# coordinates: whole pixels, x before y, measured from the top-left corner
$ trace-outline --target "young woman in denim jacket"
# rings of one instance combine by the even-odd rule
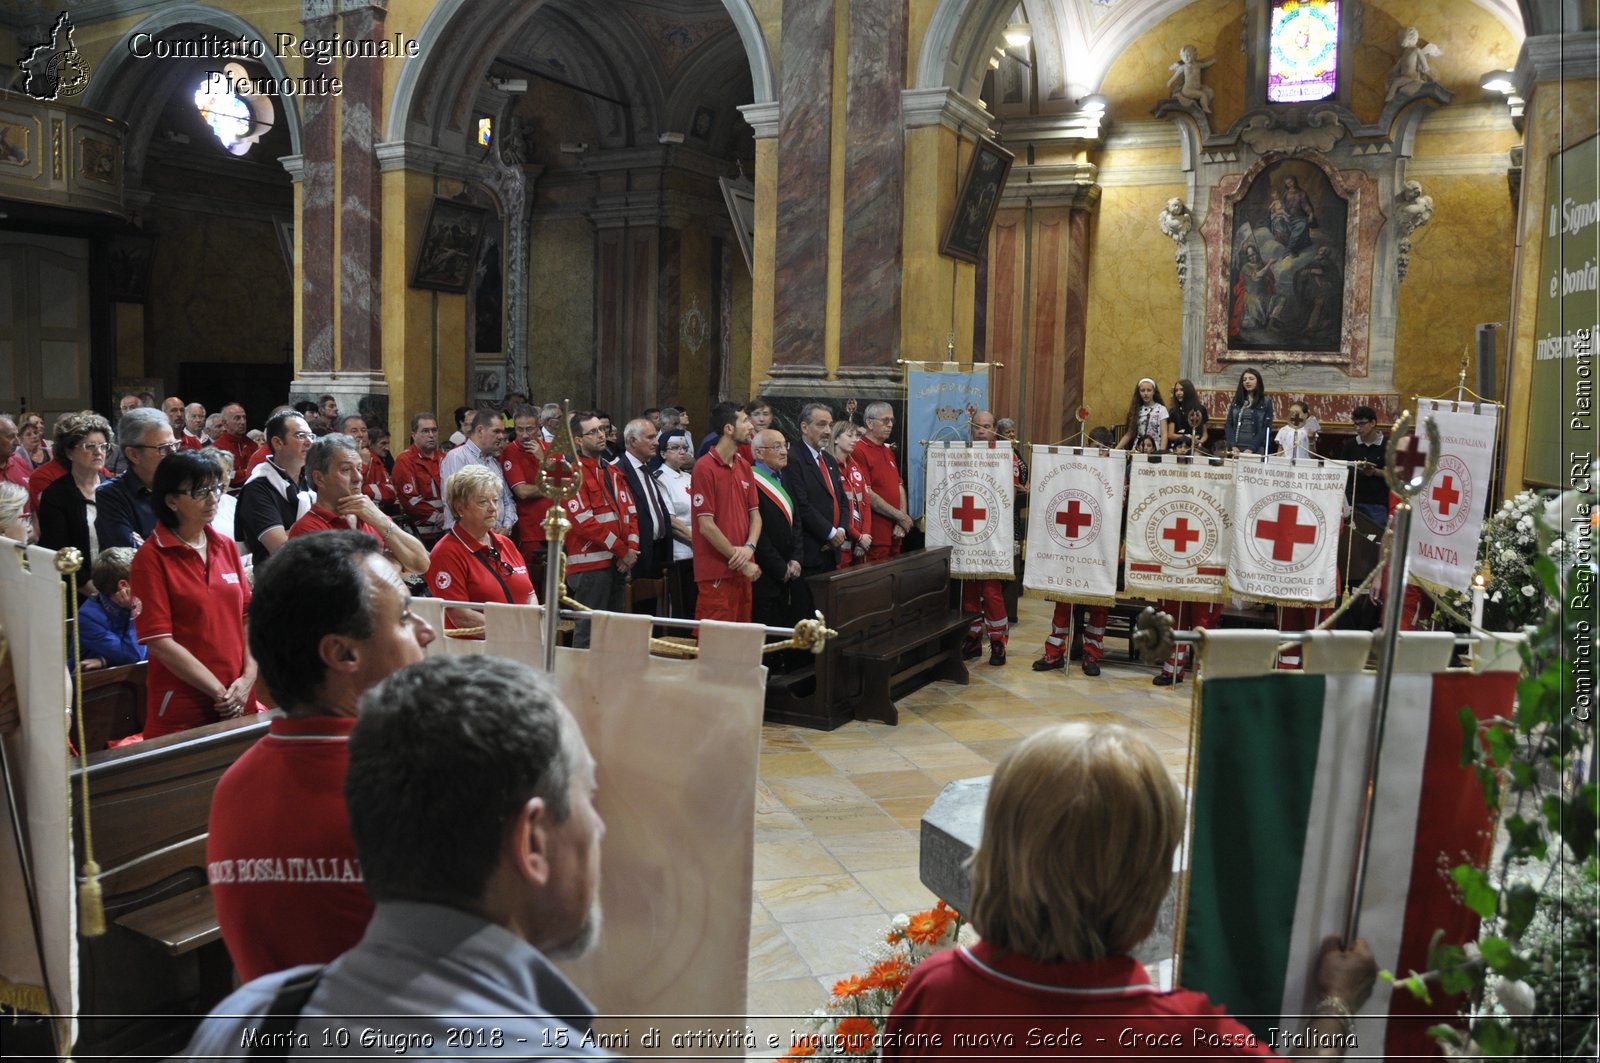
[[[1260,372],[1254,368],[1247,368],[1241,374],[1235,395],[1226,413],[1226,441],[1229,455],[1234,456],[1245,454],[1266,454],[1268,450],[1273,412],[1272,402],[1266,392]]]

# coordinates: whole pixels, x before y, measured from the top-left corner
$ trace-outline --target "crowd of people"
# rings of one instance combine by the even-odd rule
[[[254,571],[295,537],[336,529],[362,530],[428,594],[464,604],[446,612],[447,629],[469,636],[483,625],[482,602],[538,602],[549,563],[544,523],[552,503],[540,474],[560,436],[570,431],[582,476],[576,495],[564,502],[570,526],[564,553],[566,593],[584,606],[789,627],[813,612],[806,576],[895,557],[915,525],[894,444],[895,412],[887,401],[866,404],[858,424],[821,401],[803,405],[789,436],[777,429],[769,402],[717,403],[698,441],[685,409],[653,407],[618,425],[604,410],[573,411],[512,396],[503,408],[458,407],[450,436],[432,411],[409,417],[409,446],[392,454],[386,432],[328,396],[277,407],[256,431],[243,405],[231,402],[212,415],[200,403],[131,393],[120,396],[117,425],[89,410],[59,416],[48,439],[37,414],[0,418],[0,532],[52,548],[76,547],[86,560],[74,578],[87,614],[80,633],[86,667],[149,661],[150,735],[252,711],[254,671],[243,626]],[[1137,381],[1120,432],[1099,430],[1104,446],[1183,455],[1315,455],[1321,428],[1302,402],[1292,402],[1274,436],[1274,405],[1260,369],[1244,368],[1222,424],[1213,425],[1191,380],[1175,381],[1166,400],[1153,377]],[[1361,405],[1340,457],[1351,463],[1350,510],[1380,524],[1387,520],[1388,492],[1382,473],[1384,439],[1373,410]],[[963,604],[974,616],[965,655],[1003,666],[1010,635],[1001,582],[975,579],[964,587]],[[1058,603],[1035,671],[1065,668],[1074,607]],[[1094,605],[1082,616],[1082,671],[1100,674],[1107,611]],[[984,410],[971,416],[972,440],[1016,439],[1015,424]],[[1216,605],[1169,603],[1182,625],[1205,627],[1216,620]],[[1013,454],[1019,528],[1023,528],[1029,470],[1019,447]],[[1182,682],[1188,663],[1180,651],[1153,680],[1158,686]],[[588,624],[578,623],[574,645],[588,645]]]

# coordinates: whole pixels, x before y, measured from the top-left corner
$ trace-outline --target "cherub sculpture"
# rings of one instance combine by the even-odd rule
[[[1199,60],[1196,45],[1186,45],[1181,48],[1179,61],[1169,65],[1169,70],[1173,72],[1167,83],[1168,87],[1179,84],[1173,96],[1184,104],[1198,104],[1202,112],[1211,115],[1211,104],[1215,90],[1202,83],[1202,72],[1216,62],[1215,58]]]
[[[1187,238],[1194,229],[1194,221],[1192,213],[1179,197],[1174,196],[1168,199],[1165,208],[1158,217],[1158,224],[1162,233],[1175,242],[1175,261],[1180,287],[1186,286],[1188,270],[1188,255]]]
[[[1426,84],[1437,80],[1427,59],[1442,57],[1442,52],[1434,43],[1419,44],[1419,30],[1413,26],[1403,29],[1400,38],[1400,55],[1388,75],[1387,82],[1386,102],[1398,95],[1411,95],[1421,90]]]
[[[1430,221],[1434,212],[1434,200],[1424,192],[1422,185],[1417,180],[1408,180],[1396,198],[1396,208],[1395,217],[1400,236],[1397,248],[1397,277],[1403,281],[1408,271],[1412,248],[1411,236]]]

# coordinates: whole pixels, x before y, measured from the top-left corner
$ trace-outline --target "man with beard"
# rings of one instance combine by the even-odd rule
[[[568,596],[592,609],[616,612],[626,611],[626,578],[639,558],[639,536],[633,501],[621,473],[605,460],[606,429],[600,416],[590,410],[573,414],[570,428],[578,446],[581,481],[577,495],[566,502],[573,528],[566,541]],[[581,619],[575,626],[573,646],[585,649],[589,644],[590,622]]]
[[[363,695],[350,744],[344,794],[362,876],[376,907],[361,942],[325,967],[301,967],[253,981],[223,1001],[195,1034],[184,1056],[193,1059],[233,1057],[266,1035],[293,1045],[297,1022],[308,1043],[357,1046],[379,1025],[394,1044],[434,1045],[427,1054],[442,1053],[468,1017],[493,1017],[481,1032],[499,1039],[499,1051],[517,1056],[602,1057],[604,1053],[588,1046],[594,1007],[549,961],[586,952],[598,937],[600,853],[605,826],[594,806],[595,762],[548,676],[501,658],[441,656],[413,664]]]
[[[697,599],[696,618],[740,622],[751,621],[753,582],[762,575],[754,556],[762,525],[754,474],[738,449],[750,441],[750,421],[744,410],[729,401],[712,408],[710,424],[717,437],[715,445],[695,462],[691,483]]]

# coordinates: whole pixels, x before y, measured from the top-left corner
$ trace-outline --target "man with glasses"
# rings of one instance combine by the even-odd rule
[[[97,489],[95,529],[100,550],[121,546],[137,549],[152,534],[156,521],[151,501],[151,487],[156,469],[163,458],[180,449],[169,420],[160,410],[140,406],[122,416],[116,432],[127,470],[114,480],[104,483]]]
[[[888,445],[896,423],[890,403],[879,401],[868,404],[864,412],[865,430],[857,444],[854,456],[867,475],[870,507],[870,533],[873,544],[864,557],[867,563],[884,560],[899,554],[904,538],[915,523],[906,511],[908,496],[893,452]]]
[[[301,415],[291,410],[275,414],[267,423],[268,457],[253,469],[238,497],[235,519],[236,536],[251,553],[254,565],[260,565],[288,541],[288,532],[300,516],[310,509],[311,499],[305,488],[303,473],[306,457],[316,438]]]
[[[542,524],[552,503],[538,486],[545,446],[543,439],[540,411],[524,402],[511,410],[515,440],[502,449],[500,457],[504,478],[515,499],[515,539],[537,590],[542,590],[547,544]]]
[[[506,483],[499,457],[504,445],[504,431],[498,412],[485,409],[468,412],[463,422],[464,442],[447,453],[441,461],[440,472],[443,483],[447,486],[451,475],[468,464],[479,464],[491,470],[500,485],[500,498],[496,518],[496,530],[506,530],[513,526],[516,519],[515,499]],[[444,510],[443,528],[447,531],[455,525],[455,515],[447,505]]]
[[[1362,514],[1381,527],[1388,523],[1389,489],[1384,474],[1386,458],[1386,442],[1378,425],[1375,411],[1369,406],[1362,405],[1354,408],[1351,417],[1357,435],[1345,443],[1341,455],[1343,461],[1352,463],[1347,488],[1347,500],[1354,512]]]
[[[412,416],[410,424],[411,445],[396,457],[391,480],[397,492],[400,507],[425,545],[431,547],[443,533],[443,515],[445,507],[443,499],[438,418],[431,412],[420,412]]]
[[[606,428],[600,416],[590,410],[573,414],[570,427],[578,445],[581,480],[578,495],[566,502],[573,528],[566,541],[567,575],[566,585],[569,596],[592,609],[621,612],[625,609],[625,582],[639,556],[639,535],[633,500],[620,472],[605,460]],[[583,648],[589,646],[590,624],[582,620],[576,625],[573,646]]]

